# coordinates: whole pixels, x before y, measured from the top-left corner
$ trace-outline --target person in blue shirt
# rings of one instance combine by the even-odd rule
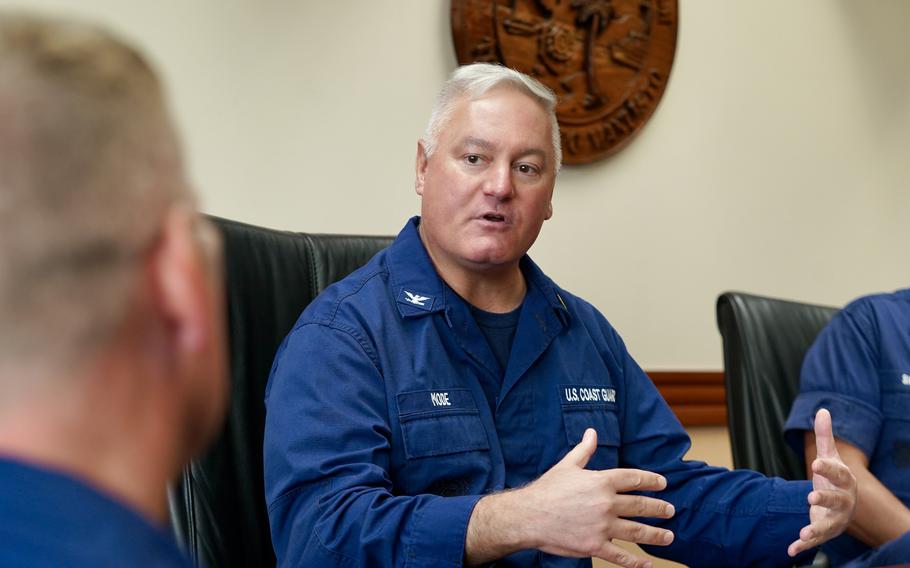
[[[846,534],[827,543],[823,548],[836,567],[853,559],[855,565],[876,566],[897,561],[910,562],[910,288],[892,293],[871,295],[855,300],[838,313],[819,335],[806,355],[801,371],[800,392],[791,410],[786,426],[786,437],[791,446],[811,464],[816,454],[812,420],[818,408],[827,407],[839,418],[834,427],[835,442],[840,455],[857,477],[859,490],[855,516]]]
[[[198,215],[183,169],[179,146],[157,77],[141,54],[107,31],[84,23],[0,8],[0,568],[191,567],[168,528],[167,484],[218,430],[227,399],[226,349],[218,238]]]
[[[641,543],[653,552],[696,566],[781,566],[845,529],[854,508],[855,480],[834,451],[828,412],[820,411],[816,484],[768,479],[750,471],[729,471],[682,459],[690,445],[686,433],[609,323],[593,306],[556,285],[526,254],[552,212],[551,200],[561,154],[554,95],[536,80],[501,66],[476,64],[458,68],[444,87],[416,153],[416,192],[422,199],[421,216],[409,220],[393,244],[360,269],[328,289],[306,309],[277,352],[267,390],[264,453],[266,495],[273,543],[279,566],[590,566],[593,555],[627,567],[648,567],[651,562],[612,543],[614,538]]]

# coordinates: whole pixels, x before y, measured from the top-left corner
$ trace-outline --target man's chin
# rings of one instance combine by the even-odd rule
[[[521,256],[516,257],[515,255],[499,251],[492,252],[488,251],[471,255],[465,259],[468,266],[479,272],[495,272],[509,269],[517,265]]]

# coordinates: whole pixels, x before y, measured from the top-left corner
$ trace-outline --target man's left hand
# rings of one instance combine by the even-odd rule
[[[799,538],[788,547],[788,554],[792,557],[821,544],[841,534],[847,527],[854,514],[857,494],[857,485],[855,477],[839,456],[833,436],[831,416],[828,410],[820,409],[816,414],[814,427],[816,439],[817,456],[812,465],[812,473],[813,491],[808,494],[810,524],[801,529]]]

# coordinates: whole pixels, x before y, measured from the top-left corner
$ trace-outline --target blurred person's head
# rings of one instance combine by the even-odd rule
[[[170,119],[162,87],[153,69],[139,52],[105,30],[82,23],[0,10],[0,451],[80,469],[76,456],[62,457],[55,448],[55,420],[65,421],[74,440],[92,441],[99,452],[120,432],[138,437],[133,442],[149,444],[148,459],[157,459],[172,474],[215,433],[223,413],[227,389],[219,242],[212,228],[199,216],[185,175],[177,133]],[[96,424],[85,424],[90,435],[82,436],[81,423],[109,421],[103,434]]]

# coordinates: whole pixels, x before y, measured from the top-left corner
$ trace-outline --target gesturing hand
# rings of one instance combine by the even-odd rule
[[[636,495],[623,495],[630,491],[663,490],[667,481],[659,474],[635,469],[613,469],[600,472],[583,469],[597,448],[597,435],[593,429],[588,429],[580,443],[561,460],[536,481],[521,491],[532,516],[531,520],[538,530],[536,547],[546,552],[563,556],[595,556],[626,567],[635,568],[650,566],[650,562],[612,543],[610,539],[617,538],[636,543],[667,545],[673,541],[673,532],[629,520],[626,517],[646,517],[671,518],[675,511],[671,504],[658,499]]]
[[[816,414],[814,427],[816,439],[817,457],[812,464],[813,491],[808,494],[810,524],[800,531],[799,539],[788,546],[788,555],[793,556],[819,545],[839,535],[845,530],[853,515],[856,503],[857,489],[856,479],[839,456],[834,440],[830,413],[825,409],[820,409]]]

